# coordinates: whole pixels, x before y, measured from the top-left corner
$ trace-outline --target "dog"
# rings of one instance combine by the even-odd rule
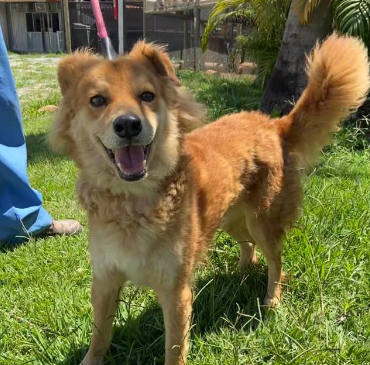
[[[204,118],[202,107],[182,88],[165,50],[159,46],[141,41],[135,45],[130,53],[113,60],[106,60],[87,51],[81,51],[62,59],[57,70],[62,96],[60,111],[49,134],[52,147],[62,150],[74,160],[80,170],[77,188],[79,200],[87,213],[90,233],[89,245],[92,262],[92,299],[94,322],[90,347],[81,365],[100,365],[110,344],[111,328],[121,291],[126,281],[153,288],[163,309],[165,329],[165,365],[185,365],[192,306],[192,277],[195,268],[203,259],[208,246],[218,228],[224,229],[240,244],[240,268],[257,262],[255,250],[257,245],[268,262],[268,285],[264,304],[269,307],[280,303],[282,272],[281,254],[284,234],[299,217],[302,198],[301,178],[303,169],[313,164],[323,147],[328,144],[340,121],[361,105],[369,88],[369,66],[366,47],[358,39],[334,34],[315,47],[307,62],[308,85],[289,115],[274,120],[259,112],[242,112],[225,116],[212,123],[200,126]]]

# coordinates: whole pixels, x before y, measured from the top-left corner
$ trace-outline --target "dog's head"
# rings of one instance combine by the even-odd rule
[[[151,176],[158,178],[169,173],[177,163],[182,134],[194,128],[202,117],[202,111],[192,97],[182,89],[169,58],[162,48],[145,42],[138,42],[129,54],[111,61],[103,59],[86,51],[76,53],[62,60],[59,65],[58,78],[63,98],[59,115],[50,136],[51,144],[67,151],[77,163],[80,168],[93,170],[95,175],[110,174],[126,182],[142,180]]]

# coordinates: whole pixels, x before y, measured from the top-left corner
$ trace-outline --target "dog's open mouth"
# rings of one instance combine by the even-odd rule
[[[138,145],[132,145],[120,148],[113,150],[108,148],[104,146],[107,153],[110,159],[117,169],[118,174],[120,178],[126,181],[136,181],[144,178],[147,174],[147,162],[150,151],[151,144],[146,146]]]

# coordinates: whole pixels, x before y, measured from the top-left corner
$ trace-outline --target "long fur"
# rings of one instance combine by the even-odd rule
[[[368,50],[360,40],[352,37],[333,34],[321,46],[319,42],[307,60],[307,66],[308,86],[289,115],[281,120],[281,132],[286,144],[286,149],[297,152],[306,165],[313,162],[322,148],[329,143],[333,132],[338,131],[338,123],[344,119],[364,102],[370,84],[369,77]]]
[[[257,112],[230,114],[200,128],[196,128],[203,119],[202,108],[181,88],[168,56],[162,48],[140,41],[127,56],[111,61],[99,59],[87,53],[78,53],[63,60],[58,71],[63,98],[59,117],[55,122],[50,138],[53,145],[64,149],[79,166],[78,197],[88,215],[90,234],[90,251],[93,267],[92,301],[94,312],[94,322],[91,346],[82,365],[101,365],[109,345],[112,324],[118,301],[117,296],[126,280],[153,288],[157,293],[163,309],[166,332],[166,365],[185,365],[192,305],[192,275],[198,263],[204,258],[208,246],[218,227],[226,230],[240,245],[239,268],[257,262],[256,245],[260,248],[268,263],[268,284],[264,305],[275,306],[280,302],[282,274],[282,251],[284,234],[299,216],[302,197],[301,168],[313,160],[338,126],[338,122],[359,106],[364,99],[369,86],[369,66],[365,47],[357,39],[333,35],[315,49],[308,61],[308,86],[292,112],[287,116],[277,120]],[[145,179],[132,182],[123,181],[117,174],[117,168],[105,150],[118,148],[127,141],[118,139],[111,126],[116,117],[127,113],[139,115],[145,128],[153,134]],[[103,94],[109,102],[102,108],[92,108],[88,99],[95,94]],[[157,96],[152,103],[143,103],[138,96],[148,88]],[[114,147],[103,144],[115,142]]]

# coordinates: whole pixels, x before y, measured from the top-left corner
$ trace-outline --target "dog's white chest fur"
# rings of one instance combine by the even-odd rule
[[[148,286],[153,288],[167,286],[171,287],[181,265],[181,261],[182,255],[179,243],[174,242],[168,243],[159,240],[157,236],[151,230],[142,228],[138,230],[134,236],[126,235],[113,224],[108,224],[103,227],[92,229],[90,241],[90,250],[93,263],[94,274],[101,277],[117,271],[123,273],[125,277],[136,285],[141,285]]]

